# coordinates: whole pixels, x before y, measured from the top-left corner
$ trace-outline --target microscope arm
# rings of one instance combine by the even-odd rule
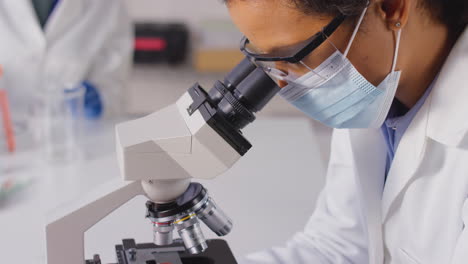
[[[46,227],[47,261],[48,264],[81,264],[85,263],[84,248],[84,233],[93,226],[112,212],[133,198],[138,195],[145,195],[140,182],[124,182],[117,178],[116,180],[104,185],[88,196],[84,199],[72,205],[68,205],[50,219]]]

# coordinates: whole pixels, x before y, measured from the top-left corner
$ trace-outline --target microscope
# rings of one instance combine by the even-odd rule
[[[48,264],[101,264],[100,256],[96,254],[92,260],[84,260],[84,232],[102,219],[137,195],[147,196],[146,209],[146,216],[153,224],[153,243],[138,244],[132,239],[124,239],[121,245],[115,246],[117,264],[228,264],[236,262],[226,242],[220,239],[206,240],[199,225],[203,223],[219,236],[224,236],[230,232],[233,225],[232,221],[215,202],[206,189],[199,183],[191,182],[191,178],[200,179],[211,179],[223,173],[235,164],[252,146],[240,131],[255,120],[255,113],[261,110],[280,89],[266,73],[246,57],[225,77],[224,81],[217,81],[209,91],[204,90],[197,82],[181,96],[176,103],[142,118],[122,123],[116,126],[116,139],[118,163],[124,181],[114,182],[104,187],[89,198],[57,213],[48,223],[46,230]],[[175,231],[180,238],[174,239]]]

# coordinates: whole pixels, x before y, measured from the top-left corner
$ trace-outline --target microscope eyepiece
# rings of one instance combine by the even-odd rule
[[[208,93],[211,100],[212,104],[216,105],[218,112],[226,118],[235,129],[241,129],[255,120],[254,114],[262,109],[273,97],[280,89],[272,79],[260,68],[259,68],[246,57],[228,74],[223,82],[216,82],[212,89]]]
[[[257,67],[249,58],[245,57],[238,65],[227,74],[223,82],[225,84],[226,88],[230,90],[238,85],[252,73]]]
[[[217,105],[223,98],[228,92],[231,92],[246,78],[258,67],[247,58],[244,58],[236,67],[227,74],[223,82],[219,81],[216,81],[212,89],[208,93],[211,100],[212,104]]]
[[[217,81],[212,88],[207,92],[197,83],[188,90],[192,100],[191,105],[187,107],[188,114],[191,115],[199,110],[205,121],[229,144],[242,156],[250,149],[251,145],[242,135],[240,130],[255,120],[255,113],[263,109],[266,104],[272,99],[280,89],[272,79],[265,73],[263,69],[259,68],[252,62],[248,58],[244,58],[231,72],[226,75],[224,81]]]
[[[274,81],[261,68],[257,68],[249,75],[239,84],[234,92],[236,97],[241,102],[252,112],[257,112],[264,108],[264,107],[276,94],[280,89]]]

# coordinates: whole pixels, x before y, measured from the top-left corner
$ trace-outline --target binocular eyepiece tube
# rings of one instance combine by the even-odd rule
[[[219,113],[226,117],[234,128],[241,129],[255,120],[254,113],[262,110],[267,103],[273,98],[280,89],[274,81],[265,73],[263,69],[258,67],[252,62],[248,58],[244,58],[232,71],[227,74],[223,82],[217,81],[208,93],[212,104],[215,105]]]

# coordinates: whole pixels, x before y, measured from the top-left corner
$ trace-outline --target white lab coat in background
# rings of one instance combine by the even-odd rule
[[[401,264],[468,264],[468,29],[466,29],[452,50],[435,83],[431,93],[402,138],[384,186],[384,174],[386,158],[386,146],[380,130],[335,130],[332,141],[332,151],[326,184],[318,201],[317,208],[303,232],[294,236],[284,248],[276,248],[251,255],[239,263],[278,263],[299,264],[328,263],[333,264],[350,263],[363,264],[367,263],[378,264],[384,263]]]
[[[122,107],[123,89],[131,64],[133,45],[133,30],[122,0],[61,0],[50,16],[43,30],[40,26],[31,0],[1,0],[0,5],[0,65],[4,67],[5,77],[4,84],[9,93],[12,104],[21,104],[32,95],[42,92],[46,85],[41,84],[43,80],[60,84],[77,84],[87,80],[97,88],[103,101],[105,113],[114,112]]]

